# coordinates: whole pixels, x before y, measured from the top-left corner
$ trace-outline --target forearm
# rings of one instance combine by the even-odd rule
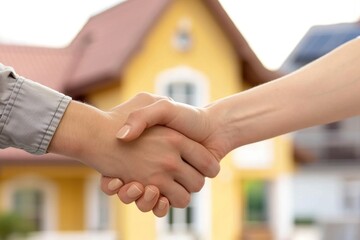
[[[258,141],[310,126],[332,122],[348,117],[358,115],[360,111],[359,105],[360,101],[360,39],[356,39],[309,65],[292,74],[286,76],[280,79],[218,101],[209,107],[210,119],[219,118],[220,127],[224,132],[224,139],[228,139],[231,150],[239,146]]]

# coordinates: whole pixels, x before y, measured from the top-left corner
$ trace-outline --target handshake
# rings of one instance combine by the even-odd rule
[[[322,58],[291,74],[249,90],[220,99],[203,108],[197,108],[174,102],[167,98],[143,93],[116,107],[109,112],[105,112],[87,105],[74,101],[70,103],[51,141],[48,151],[74,157],[106,176],[101,179],[102,190],[109,195],[117,194],[124,203],[135,202],[141,211],[153,211],[156,216],[165,216],[170,207],[186,207],[190,200],[190,193],[200,191],[204,184],[205,177],[215,177],[220,170],[219,161],[232,150],[243,145],[267,139],[297,130],[313,126],[337,121],[360,114],[358,105],[360,98],[358,92],[360,88],[359,54],[360,39],[356,39],[340,47]]]
[[[308,127],[332,122],[360,114],[359,106],[360,98],[358,91],[360,87],[360,59],[359,55],[360,39],[358,38],[342,46],[294,73],[252,89],[223,98],[204,108],[197,108],[174,102],[167,98],[143,93],[116,107],[109,112],[105,112],[87,105],[74,101],[70,103],[49,145],[48,151],[74,157],[106,176],[101,179],[102,190],[109,195],[117,194],[124,203],[135,202],[141,211],[153,211],[156,216],[165,216],[169,207],[186,207],[190,200],[190,193],[200,191],[204,184],[205,177],[215,177],[219,171],[219,162],[228,153],[237,147]]]
[[[0,123],[0,148],[14,146],[38,154],[50,152],[72,157],[95,169],[102,174],[101,185],[102,190],[109,195],[117,194],[124,203],[135,202],[141,211],[153,211],[158,217],[166,215],[169,207],[186,207],[190,200],[190,193],[200,191],[204,184],[206,177],[215,177],[220,170],[219,162],[227,153],[238,147],[304,128],[337,121],[350,117],[359,115],[360,63],[359,51],[360,47],[360,37],[341,46],[314,62],[295,72],[252,89],[223,98],[204,108],[197,108],[172,101],[168,98],[142,93],[107,112],[76,101],[70,102],[70,98],[20,77],[11,69],[0,64]]]
[[[135,201],[141,211],[153,211],[155,215],[160,217],[166,215],[170,206],[184,208],[190,203],[190,193],[200,191],[205,183],[205,177],[215,177],[220,169],[219,162],[231,149],[230,144],[220,135],[223,135],[219,114],[215,112],[215,117],[211,117],[211,108],[197,108],[175,102],[167,98],[145,93],[141,93],[131,99],[107,112],[102,111],[88,105],[73,101],[69,105],[49,147],[49,152],[58,153],[76,158],[85,164],[95,169],[103,175],[101,179],[101,187],[104,192],[109,195],[117,194],[123,203],[130,203]]]

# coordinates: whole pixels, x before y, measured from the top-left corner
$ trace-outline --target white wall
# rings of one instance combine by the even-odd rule
[[[335,218],[339,216],[343,213],[342,198],[343,194],[342,183],[342,179],[341,175],[330,174],[319,171],[311,173],[305,173],[300,171],[295,174],[293,188],[293,204],[295,217],[313,217],[320,220],[330,218]]]
[[[276,240],[280,240],[289,239],[293,231],[293,223],[292,190],[292,176],[288,175],[281,175],[271,183],[270,200],[269,204],[270,210],[269,214],[271,227],[273,233]]]

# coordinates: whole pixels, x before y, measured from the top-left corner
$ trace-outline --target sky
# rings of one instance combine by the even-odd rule
[[[311,26],[344,22],[352,22],[360,19],[360,0],[220,0],[220,2],[260,59],[269,69],[278,69],[283,62]],[[0,0],[0,43],[9,43],[56,47],[62,47],[67,45],[76,35],[90,17],[123,1],[121,0]]]

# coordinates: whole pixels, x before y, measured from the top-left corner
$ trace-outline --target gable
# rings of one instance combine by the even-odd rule
[[[82,94],[86,92],[90,89],[95,89],[100,85],[107,82],[112,82],[118,79],[122,74],[125,67],[133,57],[142,48],[144,40],[152,31],[154,26],[158,21],[167,11],[169,6],[173,4],[177,4],[179,0],[129,0],[91,18],[75,39],[71,45],[78,49],[77,54],[79,57],[67,89],[70,94]],[[256,84],[262,83],[280,76],[276,72],[270,71],[264,67],[256,56],[224,10],[218,0],[196,0],[192,1],[182,0],[183,4],[189,5],[189,12],[200,2],[208,9],[214,19],[221,27],[235,48],[235,52],[242,61],[241,63],[244,67],[243,75],[247,81]]]

